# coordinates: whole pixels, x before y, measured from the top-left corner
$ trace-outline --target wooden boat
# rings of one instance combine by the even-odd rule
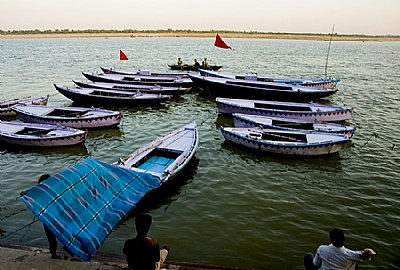
[[[64,107],[33,105],[17,105],[12,108],[17,114],[18,119],[24,122],[28,122],[58,125],[74,128],[97,128],[114,126],[119,124],[122,118],[122,114],[120,112],[95,108],[73,107]]]
[[[66,97],[74,101],[74,103],[81,104],[88,106],[98,105],[110,107],[132,107],[150,105],[156,105],[171,98],[171,96],[158,94],[154,94],[144,93],[136,91],[127,91],[113,90],[90,88],[85,88],[62,86],[55,84],[54,85],[57,91],[58,91]]]
[[[147,172],[158,177],[161,185],[166,184],[182,172],[194,155],[198,145],[198,132],[196,123],[193,122],[178,129],[164,136],[137,150],[128,156],[120,159],[118,163],[118,166],[139,172]]]
[[[231,79],[215,77],[202,76],[198,74],[189,74],[189,77],[193,80],[194,85],[206,92],[206,94],[216,97],[242,98],[266,100],[296,101],[313,100],[320,99],[332,95],[337,91],[336,89],[316,88],[290,84],[271,82],[254,81],[235,79]]]
[[[297,119],[312,122],[329,122],[342,121],[351,119],[353,110],[351,107],[331,106],[314,103],[303,103],[289,102],[269,101],[238,99],[220,98],[216,98],[216,104],[219,113],[224,114],[242,113],[286,118]]]
[[[295,78],[293,77],[280,77],[264,76],[260,76],[256,74],[247,74],[243,75],[224,73],[214,71],[199,69],[200,75],[205,76],[217,77],[231,79],[237,79],[253,81],[269,82],[273,82],[291,84],[306,86],[310,87],[325,88],[331,89],[336,87],[337,83],[340,82],[340,79],[330,78],[322,78],[300,77]]]
[[[85,140],[88,132],[77,129],[70,128],[58,125],[52,125],[32,123],[26,123],[14,121],[7,122],[5,121],[0,121],[0,141],[8,144],[21,146],[44,147],[69,146],[83,143]]]
[[[172,64],[174,65],[168,65],[171,70],[182,70],[193,71],[197,71],[200,69],[191,65],[183,64],[185,65]],[[206,70],[212,70],[216,71],[223,67],[222,66],[214,65],[209,65],[207,68],[203,67],[201,67],[201,69]]]
[[[256,127],[261,127],[265,129],[271,129],[292,130],[296,131],[300,130],[314,132],[319,132],[337,134],[344,134],[351,138],[355,131],[355,127],[353,126],[339,124],[326,122],[310,122],[302,120],[268,116],[233,113],[234,126],[237,127],[247,128]]]
[[[30,97],[18,98],[10,100],[2,101],[0,103],[0,119],[2,119],[15,116],[17,114],[10,108],[13,106],[17,104],[23,104],[42,105],[46,105],[48,101],[49,96],[45,96],[37,97],[34,98]]]
[[[100,67],[103,72],[107,74],[112,74],[131,75],[136,75],[155,76],[160,76],[187,77],[189,71],[181,72],[164,72],[145,70],[121,70],[113,68],[109,68],[105,67],[101,66],[103,67]]]
[[[196,124],[192,123],[176,130],[165,136],[152,142],[119,161],[118,165],[108,164],[89,157],[82,160],[23,192],[19,198],[27,207],[56,237],[67,250],[84,261],[90,261],[98,249],[115,228],[137,205],[147,194],[164,186],[177,177],[186,167],[194,156],[198,145],[198,133]],[[47,190],[51,186],[51,193]],[[76,218],[78,212],[80,218]]]
[[[95,82],[105,82],[123,84],[135,84],[156,85],[182,87],[191,87],[192,83],[191,79],[186,77],[157,76],[131,75],[109,74],[102,73],[102,74],[91,73],[83,72],[82,74],[89,80]]]
[[[118,90],[139,91],[143,93],[170,95],[176,96],[183,95],[189,92],[193,88],[189,87],[184,88],[182,87],[174,87],[155,85],[128,84],[120,84],[114,83],[98,82],[84,81],[80,81],[72,80],[76,85],[83,88],[95,88],[99,89]]]
[[[300,131],[295,131],[257,128],[244,128],[222,127],[221,131],[226,140],[245,147],[271,153],[279,154],[305,156],[314,156],[330,154],[338,152],[350,140],[346,135],[340,134],[317,133]]]

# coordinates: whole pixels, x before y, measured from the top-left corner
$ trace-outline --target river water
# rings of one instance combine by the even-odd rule
[[[351,144],[337,154],[318,158],[292,158],[249,152],[225,142],[218,127],[232,124],[232,119],[217,114],[214,100],[201,96],[194,92],[157,107],[132,109],[122,108],[123,120],[119,128],[90,131],[85,146],[42,150],[23,150],[0,146],[0,226],[1,242],[41,247],[47,247],[47,241],[40,222],[33,222],[33,215],[16,196],[35,184],[42,173],[56,173],[89,155],[102,161],[110,163],[164,134],[191,121],[198,122],[200,141],[195,163],[174,190],[145,209],[154,217],[150,235],[171,247],[169,260],[263,269],[302,269],[303,253],[315,251],[319,244],[329,243],[328,233],[334,226],[345,230],[347,247],[354,249],[373,248],[379,255],[371,261],[359,264],[361,269],[398,269],[400,246],[400,147],[399,95],[400,75],[400,43],[370,42],[332,42],[327,75],[341,79],[338,93],[323,102],[327,104],[351,106],[355,108],[354,118],[347,122],[358,127]],[[154,38],[72,38],[0,39],[0,100],[24,96],[50,95],[49,105],[72,104],[54,89],[53,83],[73,85],[71,80],[84,80],[83,71],[100,72],[100,65],[125,69],[146,69],[164,72],[179,56],[187,63],[207,57],[210,64],[223,65],[222,71],[239,73],[256,72],[263,75],[324,76],[328,41],[307,41],[252,39],[225,39],[235,50],[223,50],[213,46],[214,38]],[[121,255],[124,240],[135,235],[133,217],[120,223],[98,252]],[[119,61],[119,48],[129,57],[129,61]]]

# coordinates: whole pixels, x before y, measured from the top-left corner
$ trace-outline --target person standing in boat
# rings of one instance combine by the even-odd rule
[[[207,58],[204,58],[203,64],[204,62],[203,67],[204,68],[206,68],[207,70],[208,66],[208,62]]]
[[[182,58],[178,58],[177,65],[181,66],[183,63],[181,59]]]
[[[124,245],[123,249],[128,265],[129,270],[160,270],[160,269],[167,257],[169,252],[169,248],[167,246],[163,246],[160,250],[158,241],[147,236],[149,230],[152,222],[152,217],[148,214],[140,214],[136,217],[135,222],[137,234],[135,238],[127,240]]]
[[[327,245],[321,245],[319,246],[315,255],[308,253],[304,256],[304,265],[306,270],[330,270],[336,269],[351,270],[358,269],[357,261],[361,261],[369,259],[376,254],[372,249],[367,248],[361,251],[354,251],[344,247],[345,238],[342,230],[338,229],[334,229],[329,233],[329,237],[331,244]]]
[[[49,245],[49,249],[51,256],[52,259],[57,259],[61,258],[61,257],[57,255],[57,240],[53,233],[52,233],[50,229],[48,229],[43,223],[44,230],[48,240]],[[50,178],[51,175],[49,174],[42,174],[38,180],[38,183],[40,183],[49,178]]]

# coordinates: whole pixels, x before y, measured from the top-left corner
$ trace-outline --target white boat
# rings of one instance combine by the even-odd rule
[[[135,75],[156,76],[172,76],[176,77],[178,76],[183,77],[187,77],[189,71],[175,72],[164,72],[145,70],[123,70],[115,68],[102,66],[100,67],[103,72],[107,74],[112,74],[131,75]]]
[[[0,103],[0,119],[11,117],[15,116],[17,114],[10,108],[13,106],[17,104],[23,104],[42,105],[46,105],[48,101],[49,96],[45,96],[37,97],[34,98],[30,97],[18,98],[10,100],[2,101]]]
[[[216,103],[219,114],[229,114],[238,113],[259,115],[279,117],[303,120],[311,122],[327,122],[342,121],[351,119],[353,110],[351,107],[331,106],[314,103],[306,103],[286,102],[259,100],[236,99],[222,98],[216,98]]]
[[[15,121],[0,121],[0,141],[8,144],[21,146],[44,147],[69,146],[84,143],[87,135],[87,131],[80,130],[57,125],[52,125],[33,123],[26,123]]]
[[[74,128],[97,128],[114,126],[119,124],[122,118],[121,112],[95,108],[52,106],[28,105],[17,105],[12,108],[17,114],[18,119],[24,122],[30,122],[37,123],[61,125]]]
[[[334,123],[324,122],[311,122],[302,120],[286,118],[247,114],[233,113],[234,127],[243,127],[247,128],[254,127],[261,127],[265,129],[270,129],[293,130],[301,130],[311,132],[321,132],[337,134],[344,134],[351,138],[354,133],[356,128],[353,126]]]
[[[254,73],[248,74],[236,74],[224,73],[216,71],[205,70],[199,69],[199,73],[203,76],[218,77],[222,78],[235,79],[239,79],[251,81],[270,82],[293,84],[312,87],[335,88],[340,79],[330,78],[323,78],[301,77],[288,77],[260,76]]]
[[[314,133],[299,131],[295,131],[255,128],[245,128],[223,127],[222,126],[221,131],[226,140],[245,147],[265,152],[288,155],[307,156],[315,156],[335,153],[342,149],[350,139],[346,135],[340,134]]]
[[[198,145],[198,131],[196,123],[193,122],[178,129],[160,138],[137,150],[128,156],[119,160],[118,166],[139,172],[147,172],[158,177],[161,184],[165,184],[177,176],[185,167],[190,161],[194,155]]]

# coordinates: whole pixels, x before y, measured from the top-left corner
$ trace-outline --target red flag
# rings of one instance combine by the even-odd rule
[[[120,60],[128,60],[128,58],[122,50],[120,50]]]
[[[218,33],[217,35],[216,33],[216,39],[214,45],[214,46],[225,49],[233,49],[225,43],[221,38]]]

